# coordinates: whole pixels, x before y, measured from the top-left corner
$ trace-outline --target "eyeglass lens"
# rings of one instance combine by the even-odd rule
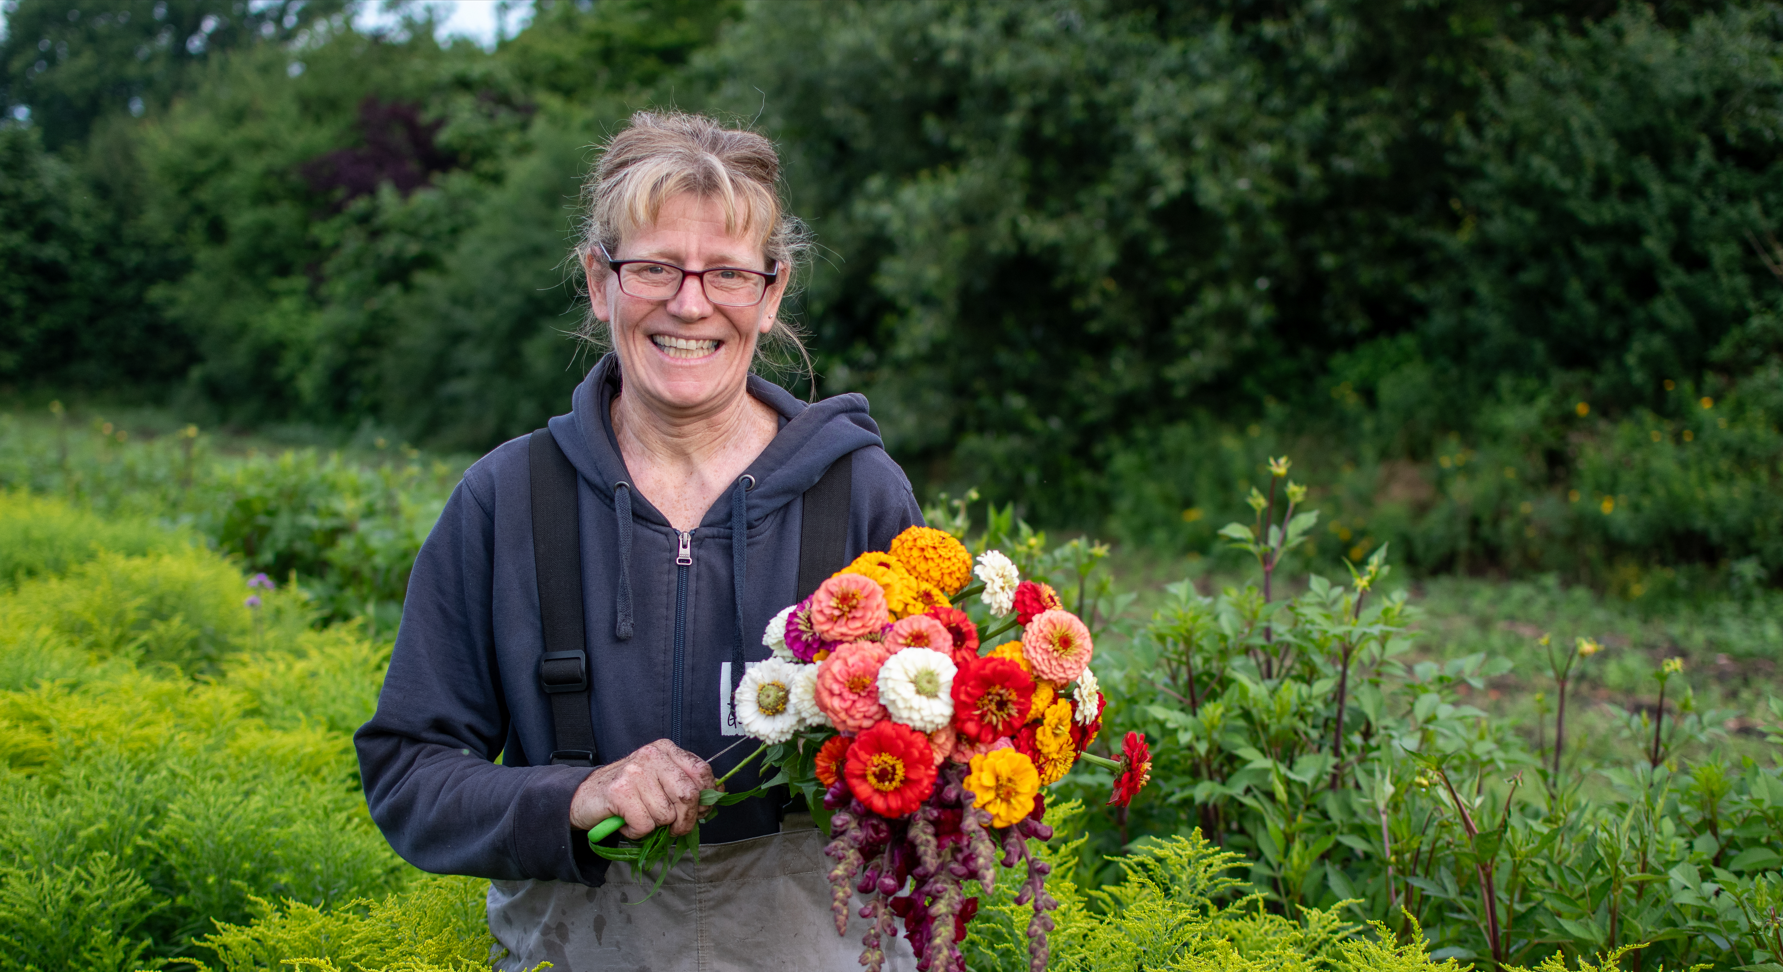
[[[765,276],[738,269],[717,268],[703,272],[701,277],[707,298],[714,303],[737,306],[751,306],[761,299],[767,284]],[[685,276],[684,271],[669,265],[653,263],[628,263],[621,268],[620,279],[622,290],[633,297],[655,300],[672,298],[679,290]]]

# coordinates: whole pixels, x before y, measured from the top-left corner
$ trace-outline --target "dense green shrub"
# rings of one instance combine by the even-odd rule
[[[97,557],[103,550],[128,556],[179,549],[183,539],[180,534],[143,517],[103,517],[56,500],[22,494],[0,496],[0,589],[10,588],[30,577],[65,573],[75,565]]]

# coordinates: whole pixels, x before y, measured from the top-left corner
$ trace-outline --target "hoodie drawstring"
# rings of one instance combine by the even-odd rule
[[[616,607],[615,637],[621,641],[632,639],[634,631],[632,590],[630,575],[630,564],[633,533],[633,521],[629,483],[621,481],[615,484],[614,493],[618,540],[619,574]]]
[[[731,499],[731,517],[735,614],[735,633],[731,663],[731,696],[734,704],[735,691],[739,687],[744,667],[745,624],[743,611],[747,557],[747,493],[756,481],[753,476],[746,475],[739,478],[733,487]]]

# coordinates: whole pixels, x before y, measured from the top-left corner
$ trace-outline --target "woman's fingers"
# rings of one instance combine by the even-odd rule
[[[651,745],[660,749],[671,761],[688,775],[697,789],[712,788],[715,784],[715,778],[708,763],[692,753],[675,745],[667,740],[660,740]]]
[[[626,820],[620,834],[630,839],[640,839],[659,826],[668,826],[677,836],[689,833],[705,809],[700,804],[700,792],[715,785],[709,765],[703,760],[663,739],[636,750],[620,761],[597,769],[578,789],[571,808],[572,821],[585,830],[612,814]]]
[[[661,765],[651,765],[654,760],[630,760],[609,790],[616,812],[627,820],[621,834],[631,839],[640,839],[658,826],[673,825],[680,819],[682,800],[673,799],[665,790]]]

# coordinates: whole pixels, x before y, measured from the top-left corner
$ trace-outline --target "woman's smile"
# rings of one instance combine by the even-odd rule
[[[653,345],[665,356],[672,359],[687,360],[696,360],[707,357],[717,352],[723,342],[716,339],[693,339],[664,334],[654,334],[649,337]]]

